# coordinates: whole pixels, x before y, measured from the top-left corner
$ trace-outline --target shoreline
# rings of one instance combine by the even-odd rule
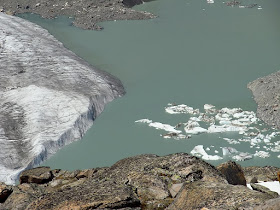
[[[5,0],[3,4],[0,7],[0,11],[11,15],[15,15],[25,13],[33,13],[41,15],[44,18],[54,18],[58,16],[62,15],[70,17],[74,17],[74,26],[84,29],[93,30],[102,30],[103,28],[97,24],[104,21],[127,20],[138,20],[151,19],[157,17],[150,13],[142,11],[136,11],[130,8],[136,5],[141,4],[146,1],[138,0],[121,0],[123,1],[115,0],[106,0],[102,1],[94,0],[85,0],[81,1],[69,0],[54,0],[51,2],[47,2],[40,0],[24,0],[20,2],[16,1]]]

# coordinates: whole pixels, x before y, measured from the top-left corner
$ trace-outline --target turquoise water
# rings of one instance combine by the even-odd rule
[[[165,132],[151,128],[146,125],[133,123],[145,117],[156,121],[173,125],[186,121],[186,115],[167,115],[163,108],[169,103],[185,104],[202,109],[205,103],[215,104],[218,108],[227,107],[240,107],[245,110],[256,110],[256,105],[250,92],[247,88],[247,83],[259,77],[280,70],[280,37],[279,14],[280,2],[276,0],[265,0],[245,1],[258,3],[263,9],[244,9],[228,7],[216,0],[214,4],[207,4],[205,0],[157,0],[134,8],[138,10],[144,10],[157,14],[158,18],[152,20],[107,22],[101,24],[105,29],[101,31],[86,31],[71,26],[71,19],[64,17],[51,20],[44,20],[35,15],[23,15],[21,16],[44,27],[67,47],[93,65],[114,75],[121,79],[127,91],[126,95],[107,105],[105,111],[101,114],[81,141],[73,143],[65,147],[43,164],[53,168],[74,169],[80,169],[111,165],[122,158],[139,154],[148,153],[163,155],[178,152],[189,152],[197,145],[202,144],[206,147],[213,144],[217,150],[222,146],[231,146],[241,151],[254,153],[256,149],[250,149],[248,142],[237,145],[229,145],[219,137],[237,137],[237,134],[230,133],[224,134],[202,134],[184,140],[164,139],[159,135]],[[278,153],[272,153],[269,159],[256,158],[240,163],[244,165],[271,165],[280,166],[279,162]],[[224,159],[217,161],[209,161],[215,165],[228,160]],[[280,136],[273,140],[278,141]]]

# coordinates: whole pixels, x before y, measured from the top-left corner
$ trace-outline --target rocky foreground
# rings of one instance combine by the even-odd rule
[[[23,170],[37,165],[64,145],[80,139],[91,126],[94,119],[103,111],[105,104],[122,95],[126,92],[118,79],[107,73],[94,68],[66,48],[44,29],[34,24],[20,18],[0,13],[0,119],[0,181],[12,184],[18,178],[18,174]]]
[[[60,15],[70,16],[75,18],[73,23],[74,25],[83,29],[92,29],[99,30],[103,28],[98,25],[98,23],[106,21],[123,20],[133,20],[150,19],[156,17],[156,16],[150,13],[141,11],[136,11],[130,8],[135,5],[140,4],[148,0],[79,0],[53,0],[49,1],[41,0],[23,0],[19,1],[13,0],[0,0],[0,12],[4,12],[8,14],[34,13],[40,15],[44,18],[53,18]]]
[[[72,172],[57,169],[53,170],[47,167],[40,167],[25,171],[20,175],[20,185],[14,186],[0,185],[0,209],[175,209],[240,209],[279,209],[280,205],[280,199],[278,194],[256,184],[252,184],[261,181],[266,181],[277,180],[277,172],[280,168],[272,167],[248,167],[243,169],[234,162],[230,161],[221,165],[216,168],[209,164],[198,158],[184,153],[179,153],[161,157],[154,155],[142,155],[124,159],[119,161],[110,167],[99,168],[84,170],[77,170]],[[246,181],[251,184],[254,190],[252,190],[246,187]]]

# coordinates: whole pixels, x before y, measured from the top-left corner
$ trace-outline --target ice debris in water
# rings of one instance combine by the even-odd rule
[[[208,155],[206,151],[204,150],[203,145],[198,145],[196,146],[195,146],[193,150],[190,153],[193,155],[200,157],[205,160],[217,160],[222,159],[222,157],[217,155]]]
[[[183,104],[179,105],[168,104],[169,106],[165,108],[165,111],[170,114],[179,114],[183,113],[194,114],[199,114],[199,109],[194,109],[194,108]]]
[[[221,138],[229,144],[233,145],[234,144],[249,143],[250,148],[255,148],[260,150],[261,146],[265,151],[255,151],[255,154],[251,154],[244,152],[238,152],[231,156],[234,160],[242,161],[257,157],[266,158],[270,156],[269,152],[280,152],[280,141],[274,142],[271,140],[280,134],[280,133],[267,128],[263,128],[262,125],[256,115],[253,111],[245,111],[240,108],[227,108],[217,109],[214,105],[208,104],[204,104],[204,112],[200,112],[200,110],[184,104],[177,105],[169,103],[165,110],[169,114],[186,114],[189,118],[184,122],[180,122],[175,126],[158,122],[154,122],[148,119],[143,119],[134,121],[138,123],[145,123],[154,128],[166,131],[168,132],[160,135],[164,138],[172,138],[177,140],[190,138],[194,135],[206,133],[210,134],[215,133],[223,133],[234,132],[240,135],[239,139]],[[223,153],[234,153],[234,148],[230,149],[223,149]],[[204,153],[204,158],[209,158],[213,161],[213,157],[209,157]],[[205,149],[209,150],[210,148]]]

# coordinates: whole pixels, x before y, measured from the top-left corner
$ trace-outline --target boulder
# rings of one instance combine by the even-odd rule
[[[252,189],[260,192],[269,194],[270,195],[275,198],[279,197],[278,193],[276,192],[271,191],[270,189],[261,185],[252,183],[250,184],[252,188]]]
[[[260,192],[255,190],[251,190],[245,186],[229,184],[225,177],[221,172],[211,165],[196,157],[183,153],[179,153],[161,157],[156,155],[142,155],[126,158],[119,161],[110,167],[72,171],[58,170],[51,170],[47,167],[41,167],[28,170],[22,173],[21,180],[26,181],[17,186],[13,187],[13,193],[8,197],[4,203],[0,203],[0,209],[97,209],[167,209],[226,209],[233,208],[248,209],[264,203],[264,201],[275,198],[274,194]],[[51,176],[46,176],[46,174],[51,174]]]
[[[223,174],[224,174],[229,184],[236,185],[242,185],[246,186],[246,180],[242,169],[240,165],[233,161],[229,161],[227,162],[222,164],[217,167],[218,170]]]
[[[9,196],[12,192],[13,191],[11,186],[9,186],[1,182],[0,183],[0,203],[4,203]]]
[[[50,168],[48,167],[38,167],[33,169],[27,170],[22,172],[20,176],[20,184],[25,183],[29,183],[44,184],[49,182],[53,179],[53,175]]]
[[[231,185],[223,183],[215,182],[209,182],[200,180],[192,183],[187,183],[177,196],[174,201],[167,209],[172,210],[176,210],[180,209],[189,210],[206,208],[209,209],[247,209],[252,206],[259,205],[263,203],[266,200],[274,198],[273,196],[263,193],[258,192],[241,185]]]
[[[278,171],[277,174],[277,178],[280,183],[280,171]]]
[[[272,166],[266,166],[262,167],[256,166],[251,166],[249,167],[243,167],[243,171],[246,179],[248,181],[254,179],[252,178],[256,178],[259,181],[274,181],[278,180],[277,175],[277,173],[280,169],[280,168]]]

